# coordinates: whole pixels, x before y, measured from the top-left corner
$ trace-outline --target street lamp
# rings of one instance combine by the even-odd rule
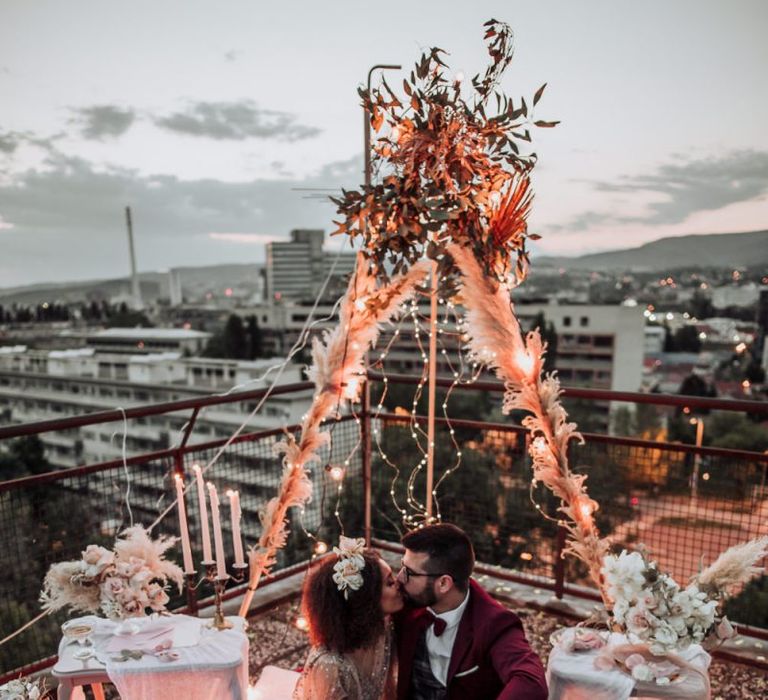
[[[372,176],[371,170],[370,135],[370,121],[368,109],[364,107],[364,169],[365,183],[366,187],[370,187]],[[373,72],[378,69],[385,70],[397,70],[401,69],[402,65],[376,64],[369,70],[367,78],[367,90],[370,94],[371,84],[371,80]]]
[[[370,459],[371,443],[369,419],[365,418],[363,434],[363,454],[369,456],[363,460],[364,499],[364,532],[366,545],[370,547],[372,529],[371,510],[372,505],[371,498],[371,485],[372,481]],[[370,187],[372,178],[371,167],[370,118],[368,109],[364,106],[364,176],[366,189]],[[372,73],[376,70],[399,70],[402,66],[391,64],[375,64],[368,72],[366,84],[370,95]],[[363,412],[367,417],[370,405],[370,383],[366,381],[362,392]],[[368,353],[366,353],[365,367],[369,367]]]

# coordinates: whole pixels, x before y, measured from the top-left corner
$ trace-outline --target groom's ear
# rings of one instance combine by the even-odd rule
[[[454,582],[452,577],[448,574],[444,574],[437,579],[437,587],[440,593],[444,594],[450,591],[454,586]]]

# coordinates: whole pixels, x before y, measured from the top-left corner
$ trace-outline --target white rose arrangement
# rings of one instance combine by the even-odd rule
[[[39,679],[33,681],[26,677],[16,679],[12,680],[0,686],[0,700],[39,700],[45,696],[45,684],[43,680]]]
[[[753,576],[764,571],[756,565],[768,555],[768,535],[729,548],[709,566],[702,570],[683,588],[668,574],[660,571],[656,562],[649,559],[641,545],[637,551],[622,550],[618,555],[605,554],[600,572],[600,583],[609,609],[612,631],[621,634],[615,635],[585,627],[567,628],[556,631],[551,638],[552,644],[566,653],[595,653],[594,668],[608,672],[619,667],[639,683],[653,683],[660,686],[669,685],[688,672],[703,675],[705,688],[710,686],[706,672],[684,659],[686,650],[694,644],[709,648],[735,636],[734,628],[725,616],[719,617],[719,609],[723,602]],[[694,655],[702,652],[693,649]]]
[[[605,555],[601,572],[606,592],[613,604],[611,613],[615,628],[624,633],[629,643],[638,650],[626,656],[606,647],[596,659],[596,668],[612,669],[617,661],[637,681],[668,685],[680,671],[678,654],[694,644],[711,647],[735,636],[735,630],[726,617],[718,617],[719,607],[734,590],[761,571],[755,564],[768,555],[768,536],[729,548],[711,565],[698,573],[684,589],[668,574],[660,572],[656,563],[648,558],[643,550],[631,552],[624,550],[618,555]]]
[[[364,551],[366,541],[362,538],[349,538],[342,535],[338,547],[333,548],[334,553],[338,555],[339,559],[334,565],[333,580],[346,599],[350,590],[355,591],[359,590],[363,584],[363,578],[361,573],[365,566]]]
[[[609,595],[614,602],[613,618],[633,643],[646,643],[653,655],[661,655],[685,649],[693,643],[702,643],[714,627],[719,600],[710,598],[693,582],[683,589],[667,574],[659,572],[656,563],[647,559],[643,553],[622,551],[618,556],[608,555],[604,558],[603,573]]]
[[[144,615],[147,611],[164,612],[169,599],[167,589],[169,582],[175,582],[182,591],[183,573],[178,566],[164,558],[165,552],[175,545],[176,538],[162,537],[153,541],[142,526],[134,526],[123,532],[116,542],[113,551],[94,544],[87,546],[80,560],[63,562],[52,565],[45,578],[41,599],[44,609],[52,612],[68,606],[77,611],[88,612],[101,612],[109,618],[116,619]]]

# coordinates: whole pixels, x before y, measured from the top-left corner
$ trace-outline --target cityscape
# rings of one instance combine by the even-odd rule
[[[440,10],[397,2],[383,14],[340,0],[338,8],[256,8],[237,0],[213,14],[202,6],[138,4],[113,43],[115,8],[64,8],[44,0],[37,12],[16,2],[0,11],[0,87],[15,96],[0,124],[0,547],[6,575],[0,582],[0,698],[150,698],[131,684],[132,670],[156,688],[181,659],[190,700],[227,652],[226,698],[288,700],[317,647],[317,622],[307,600],[325,561],[347,562],[332,578],[347,606],[363,550],[391,573],[402,607],[419,576],[434,593],[454,573],[413,563],[407,537],[450,522],[470,538],[476,562],[471,580],[520,623],[553,700],[583,691],[566,663],[613,655],[607,672],[597,660],[584,671],[596,688],[614,673],[633,695],[651,696],[668,683],[709,700],[764,697],[768,664],[768,181],[767,102],[746,76],[768,57],[760,28],[766,8],[747,0],[740,15],[711,2],[673,6],[650,0],[666,21],[594,0],[579,13],[559,0],[555,17],[543,8],[476,8],[448,0]],[[33,24],[47,47],[35,54],[17,38]],[[726,559],[737,574],[716,585],[706,576]],[[451,698],[468,692],[451,661]],[[618,639],[640,647],[640,660],[624,658]],[[740,129],[719,108],[726,102],[741,111]],[[385,588],[371,613],[384,619]],[[154,625],[170,636],[155,647]]]

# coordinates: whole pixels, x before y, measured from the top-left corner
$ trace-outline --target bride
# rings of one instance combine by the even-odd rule
[[[375,551],[365,548],[363,539],[342,538],[334,554],[323,561],[308,577],[303,590],[303,612],[308,621],[311,648],[293,697],[297,700],[390,700],[396,697],[395,686],[396,670],[393,663],[392,627],[390,616],[403,608],[403,599],[397,582],[391,569]]]

